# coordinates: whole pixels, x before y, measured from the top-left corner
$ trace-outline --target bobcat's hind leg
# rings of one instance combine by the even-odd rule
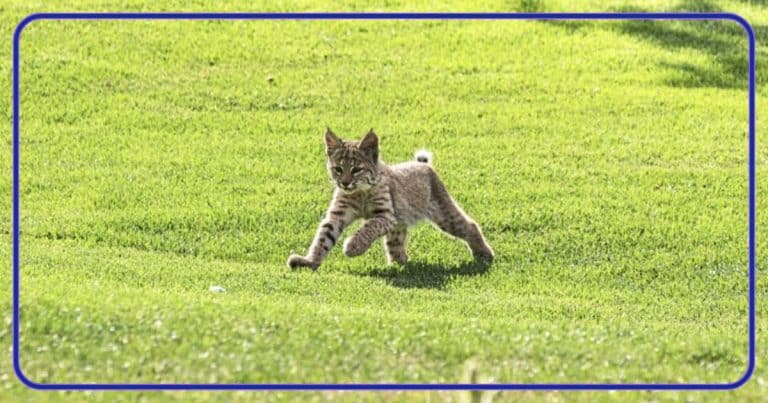
[[[430,219],[443,231],[449,234],[462,239],[467,243],[473,255],[476,260],[492,260],[494,257],[494,252],[488,244],[483,235],[479,227],[458,205],[450,196],[441,181],[436,175],[432,177],[432,197],[430,209]]]
[[[384,247],[386,251],[389,263],[395,262],[404,266],[407,263],[408,259],[407,253],[405,247],[407,235],[407,227],[403,224],[398,224],[384,236]]]
[[[478,225],[467,216],[460,216],[450,217],[447,215],[432,221],[440,228],[440,229],[449,234],[462,239],[467,243],[475,259],[482,260],[492,260],[494,257],[494,253],[484,238]]]

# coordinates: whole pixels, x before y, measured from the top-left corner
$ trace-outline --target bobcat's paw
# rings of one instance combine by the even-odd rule
[[[473,251],[473,254],[474,260],[478,262],[489,263],[493,261],[495,257],[493,251],[489,248],[485,248],[487,249],[477,251]]]
[[[344,243],[343,250],[346,256],[351,257],[355,257],[360,255],[364,253],[369,247],[369,245],[366,245],[362,242],[353,237],[347,239]]]
[[[301,267],[307,267],[315,270],[319,267],[319,263],[313,262],[305,258],[305,257],[293,254],[288,258],[287,264],[289,268],[294,269]]]
[[[398,254],[392,255],[388,255],[388,260],[390,264],[398,264],[402,266],[406,265],[409,259],[406,253],[400,253]]]

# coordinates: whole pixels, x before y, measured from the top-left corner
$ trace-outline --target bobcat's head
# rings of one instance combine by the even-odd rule
[[[361,141],[345,141],[340,139],[328,128],[325,134],[327,161],[327,167],[330,175],[336,186],[345,193],[351,193],[368,190],[378,182],[380,178],[378,170],[379,152],[378,139],[372,128]]]

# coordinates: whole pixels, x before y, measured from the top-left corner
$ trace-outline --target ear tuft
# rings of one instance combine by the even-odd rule
[[[378,161],[379,153],[379,144],[377,135],[374,132],[372,128],[369,131],[361,141],[358,148],[368,155],[373,161]]]
[[[332,150],[341,146],[342,142],[333,132],[328,126],[326,129],[325,136],[326,152],[330,152]]]

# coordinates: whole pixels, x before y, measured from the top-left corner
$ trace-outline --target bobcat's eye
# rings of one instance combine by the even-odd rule
[[[341,175],[343,171],[342,168],[337,166],[338,167],[333,167],[333,171],[337,174]]]
[[[362,172],[363,170],[362,168],[356,167],[351,170],[352,175],[356,175]]]

